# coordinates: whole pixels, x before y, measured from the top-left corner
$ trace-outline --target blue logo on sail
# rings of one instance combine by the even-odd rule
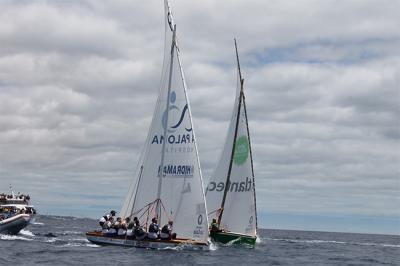
[[[173,133],[171,132],[175,132],[182,123],[188,110],[188,104],[186,104],[182,110],[179,117],[178,121],[168,128],[168,132]],[[176,94],[175,91],[171,91],[169,98],[170,103],[169,108],[169,117],[173,110],[175,110],[179,113],[180,111],[179,107],[175,105],[176,98]],[[163,128],[165,128],[167,123],[167,111],[165,111],[162,117],[162,124]],[[192,127],[188,128],[185,127],[185,130],[188,132],[192,131]]]
[[[176,100],[176,95],[175,91],[171,91],[169,98],[170,104],[168,110],[164,111],[161,122],[164,129],[166,128],[167,122],[167,113],[168,115],[168,119],[171,125],[167,129],[167,133],[173,133],[177,131],[184,121],[187,114],[189,110],[186,103],[182,110],[175,104]],[[179,144],[190,143],[194,142],[194,136],[192,133],[192,127],[189,128],[185,127],[186,134],[171,134],[167,136],[167,140],[169,144]],[[159,136],[155,135],[152,140],[151,144],[161,144],[164,140],[164,136],[160,135]],[[179,118],[175,121],[171,121],[172,114],[177,113],[179,114],[174,116]]]

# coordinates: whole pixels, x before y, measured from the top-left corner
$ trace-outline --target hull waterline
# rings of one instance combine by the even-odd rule
[[[22,229],[29,225],[32,220],[33,220],[33,216],[26,214],[20,214],[4,220],[0,222],[0,233],[7,234],[17,235]]]
[[[101,232],[95,231],[90,232],[86,232],[86,236],[89,241],[95,244],[102,245],[113,245],[131,247],[151,249],[157,249],[178,248],[182,247],[183,249],[194,250],[209,250],[209,244],[186,239],[162,240],[159,239],[155,240],[146,239],[142,240],[138,240],[131,237],[121,236],[111,236],[105,235]]]
[[[253,246],[254,248],[256,241],[256,237],[251,236],[247,235],[239,234],[231,232],[211,232],[210,235],[211,239],[216,242],[224,244],[246,245]]]

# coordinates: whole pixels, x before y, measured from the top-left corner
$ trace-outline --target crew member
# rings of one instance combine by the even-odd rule
[[[116,226],[117,234],[120,236],[122,236],[126,234],[126,231],[127,227],[124,219],[123,221],[121,217],[119,217],[117,218],[117,222],[118,224]]]
[[[215,218],[213,218],[210,228],[210,232],[219,232],[223,230],[220,230],[219,226]]]
[[[126,217],[122,223],[122,226],[125,228],[123,229],[128,229],[128,227],[130,223],[130,217]]]
[[[140,227],[140,223],[138,218],[136,217],[134,217],[133,222],[134,223],[134,227]]]
[[[105,217],[106,216],[102,216],[99,220],[99,224],[102,229],[107,221]]]
[[[99,225],[103,228],[106,222],[107,222],[111,219],[109,218],[114,218],[116,214],[115,210],[111,210],[110,213],[106,214],[102,217],[99,220]]]
[[[160,237],[162,239],[166,240],[170,240],[172,236],[172,231],[173,221],[171,220],[169,220],[168,223],[163,226],[161,230]]]
[[[142,226],[140,226],[140,223],[137,217],[134,217],[133,225],[135,238],[138,240],[142,240],[146,237],[146,233]]]
[[[134,236],[134,224],[130,219],[130,217],[126,217],[128,218],[125,218],[125,222],[127,227],[127,236]]]
[[[148,236],[149,239],[157,239],[159,234],[159,227],[157,218],[153,218],[152,221],[152,222],[149,227],[149,231]]]
[[[108,234],[113,235],[117,233],[116,229],[115,228],[115,222],[113,218],[114,217],[110,217],[107,223],[108,233]]]

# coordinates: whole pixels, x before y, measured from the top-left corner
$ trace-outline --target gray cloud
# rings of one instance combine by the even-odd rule
[[[176,0],[172,2],[180,43],[204,177],[206,181],[214,168],[223,144],[233,104],[236,81],[236,69],[232,37],[237,35],[244,77],[257,180],[258,206],[263,213],[272,212],[398,216],[399,197],[400,71],[398,1],[234,1],[202,1],[194,4]],[[19,190],[33,194],[35,202],[47,212],[78,215],[99,215],[108,208],[117,208],[121,205],[147,133],[157,96],[162,64],[164,33],[162,1],[108,1],[3,1],[0,5],[0,191],[6,191],[10,182]],[[99,197],[104,197],[104,210],[100,206]]]

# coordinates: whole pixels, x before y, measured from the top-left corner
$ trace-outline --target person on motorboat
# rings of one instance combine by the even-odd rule
[[[4,219],[7,219],[13,216],[14,214],[13,209],[10,207],[5,207],[4,209],[3,207],[2,213],[4,217]]]
[[[149,227],[149,231],[148,236],[149,239],[157,239],[159,236],[159,231],[160,231],[157,218],[153,218],[152,221],[152,222]]]
[[[30,206],[25,206],[24,209],[26,214],[36,214],[36,209],[35,211],[34,207]]]
[[[171,240],[172,236],[173,222],[172,220],[169,220],[168,223],[163,226],[161,230],[160,237],[161,239],[166,240]]]

